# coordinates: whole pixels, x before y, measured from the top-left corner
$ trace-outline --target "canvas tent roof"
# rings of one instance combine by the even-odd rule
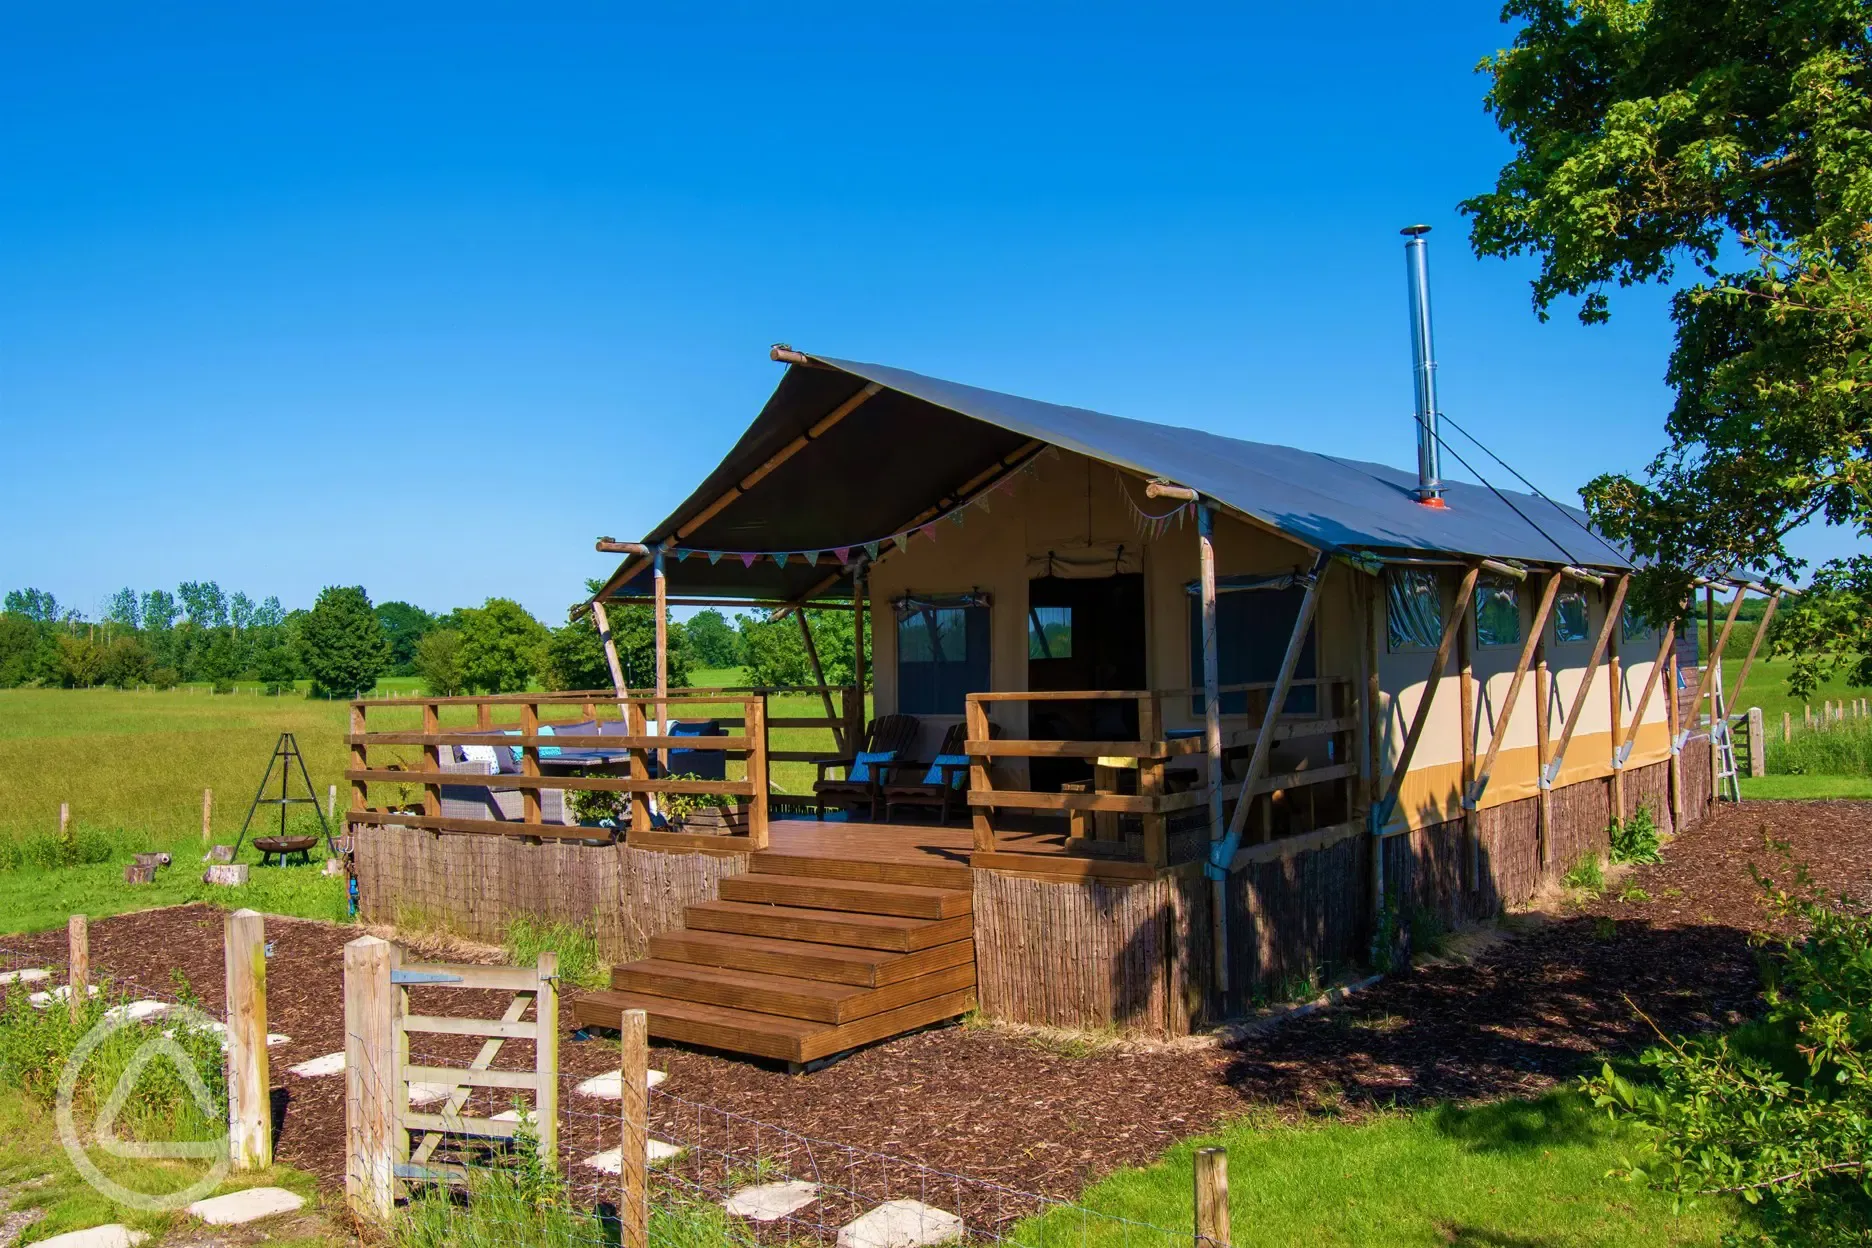
[[[1425,555],[1455,555],[1616,568],[1632,566],[1623,554],[1584,528],[1584,514],[1538,497],[1460,482],[1446,482],[1447,509],[1427,508],[1414,501],[1414,471],[1033,400],[875,364],[811,355],[814,365],[792,364],[756,420],[708,478],[644,542],[658,545],[870,382],[883,389],[681,540],[680,546],[704,550],[761,551],[854,547],[899,531],[989,465],[1035,439],[1118,466],[1184,485],[1319,549]],[[834,570],[825,564],[692,558],[666,562],[669,593],[792,600],[823,585],[825,594],[849,592],[848,581],[824,585]],[[604,594],[637,594],[650,588],[643,560],[627,560]]]

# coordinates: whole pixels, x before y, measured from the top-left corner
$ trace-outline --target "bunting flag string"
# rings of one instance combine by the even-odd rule
[[[1123,477],[1114,470],[1120,492],[1129,507],[1133,520],[1140,532],[1148,539],[1155,540],[1164,536],[1173,526],[1180,529],[1196,506],[1194,501],[1183,502],[1165,513],[1153,514],[1145,512],[1133,499]]]
[[[783,568],[796,557],[810,567],[817,567],[822,557],[829,556],[839,565],[849,564],[854,550],[862,549],[873,562],[888,548],[907,549],[913,537],[937,542],[939,521],[945,517],[958,527],[964,527],[969,511],[990,513],[990,498],[1011,495],[1020,479],[1034,475],[1041,461],[1058,458],[1058,448],[1049,446],[945,514],[902,531],[868,541],[837,546],[775,551],[714,550],[694,547],[669,547],[666,552],[680,562],[692,556],[705,556],[712,567],[725,557],[734,557],[750,570],[757,561],[768,560]]]

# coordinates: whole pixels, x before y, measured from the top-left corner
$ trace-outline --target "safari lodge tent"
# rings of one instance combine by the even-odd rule
[[[1673,634],[1623,609],[1631,563],[1572,512],[1540,496],[1437,480],[1433,452],[1417,472],[1015,397],[898,369],[774,348],[787,370],[763,410],[712,474],[642,542],[600,542],[625,557],[593,602],[598,623],[616,602],[819,607],[856,613],[858,686],[873,675],[869,712],[853,687],[812,686],[818,718],[769,716],[770,692],[625,689],[562,694],[406,703],[422,731],[370,731],[395,703],[355,705],[352,814],[365,916],[390,921],[413,910],[486,936],[520,911],[592,925],[619,964],[610,989],[578,998],[581,1022],[609,1026],[620,1008],[645,1006],[653,1035],[800,1064],[968,1012],[1023,1023],[1175,1034],[1243,1012],[1250,1000],[1362,963],[1413,909],[1453,924],[1524,900],[1584,856],[1606,849],[1608,821],[1646,807],[1667,831],[1700,817],[1711,797],[1710,750],[1696,730],[1700,675],[1675,669]],[[814,793],[770,780],[777,761],[818,756],[772,748],[776,731],[825,727],[846,759],[892,735],[881,766],[855,782],[840,763],[819,769],[839,800],[823,819]],[[460,770],[454,747],[507,731],[516,774],[432,779],[370,762],[377,746],[422,745],[425,774]],[[630,806],[620,838],[551,813],[580,788],[612,794]],[[940,789],[955,785],[953,810],[899,809],[883,800],[890,785]],[[463,784],[508,797],[507,813],[465,818],[443,798]],[[659,766],[661,751],[720,750],[715,780]],[[703,793],[731,805],[715,827],[663,817]],[[618,765],[571,774],[553,763],[581,749]],[[384,784],[421,785],[420,802],[370,804]],[[719,736],[673,736],[693,716]]]

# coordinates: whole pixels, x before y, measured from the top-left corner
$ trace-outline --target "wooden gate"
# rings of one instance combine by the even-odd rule
[[[361,1212],[386,1218],[407,1182],[455,1182],[466,1178],[465,1166],[431,1161],[447,1135],[511,1140],[523,1126],[516,1118],[465,1116],[462,1111],[476,1087],[533,1093],[528,1117],[544,1166],[557,1168],[558,1029],[557,953],[541,952],[534,968],[403,962],[399,947],[375,937],[363,937],[345,946],[347,1196]],[[408,1007],[411,987],[510,991],[514,996],[499,1019],[413,1014]],[[478,1036],[484,1040],[468,1067],[411,1062],[410,1035]],[[532,1041],[534,1048],[532,1069],[497,1070],[492,1067],[507,1040]],[[409,1100],[412,1083],[450,1089],[437,1109],[416,1109]]]

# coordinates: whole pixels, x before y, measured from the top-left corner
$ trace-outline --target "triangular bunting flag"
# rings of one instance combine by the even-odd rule
[[[717,564],[725,552],[719,551],[707,551],[708,559],[711,566]]]
[[[745,568],[750,569],[758,557],[758,554],[754,552],[742,552],[739,557]]]
[[[935,533],[935,523],[931,522],[920,527],[917,531],[920,535],[932,542],[936,540]]]
[[[816,567],[820,552],[816,551],[804,551],[802,556],[809,567]]]
[[[872,561],[878,560],[881,542],[873,541],[864,543],[864,548]]]
[[[787,554],[784,552],[776,552],[773,557],[778,567],[784,568],[787,560]]]
[[[977,498],[973,505],[979,506],[984,513],[992,512],[989,503],[989,495],[985,493]]]
[[[900,550],[908,548],[910,537],[910,533],[907,532],[896,535],[891,539]]]
[[[959,508],[950,513],[950,518],[956,526],[961,527],[965,523],[966,508]]]
[[[841,565],[849,563],[850,547],[838,547],[832,549],[832,553]]]

